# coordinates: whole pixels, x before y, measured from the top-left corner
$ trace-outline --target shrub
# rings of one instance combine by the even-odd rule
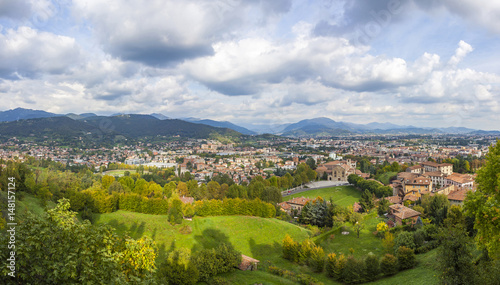
[[[397,273],[398,271],[398,263],[397,258],[393,255],[389,254],[385,254],[380,263],[380,268],[381,272],[385,275],[393,275]]]
[[[420,247],[415,250],[415,253],[419,254],[428,252],[429,251],[438,247],[439,245],[439,240],[433,240],[426,243],[424,243],[424,245]]]
[[[167,284],[196,284],[198,281],[199,271],[192,263],[186,251],[181,250],[177,250],[169,254],[166,260],[162,262],[158,268],[157,273],[158,283],[161,284],[167,282]]]
[[[314,247],[311,253],[308,263],[309,267],[315,272],[322,272],[324,268],[325,262],[325,258],[324,249],[319,246],[315,246],[317,247]]]
[[[326,272],[328,276],[334,278],[334,279],[338,279],[338,277],[335,272],[336,265],[337,261],[337,257],[335,253],[332,253],[328,254],[325,267]]]
[[[346,283],[358,283],[364,281],[365,270],[364,263],[362,260],[358,259],[353,256],[349,256],[346,261],[342,276],[342,281]]]
[[[365,258],[366,279],[369,281],[372,281],[376,279],[380,272],[380,262],[378,257],[371,253]]]
[[[416,263],[416,259],[415,254],[413,249],[408,248],[404,246],[402,246],[398,248],[397,253],[397,258],[400,270],[408,269],[414,267]]]
[[[409,232],[402,232],[398,234],[394,241],[396,250],[401,246],[404,246],[408,248],[415,249],[415,246],[413,234]]]
[[[298,283],[304,285],[323,285],[323,283],[318,281],[318,280],[307,274],[298,274],[296,277]]]
[[[299,260],[300,245],[296,242],[287,234],[284,239],[282,248],[283,250],[283,256],[284,258],[293,262],[298,262]]]
[[[312,240],[308,239],[306,239],[300,244],[299,259],[299,263],[306,264],[308,263],[309,259],[311,256],[313,251],[316,246]]]

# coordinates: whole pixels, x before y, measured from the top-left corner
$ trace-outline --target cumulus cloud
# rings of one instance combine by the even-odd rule
[[[246,12],[252,11],[256,7],[265,10],[265,14],[260,11],[259,15],[274,15],[287,11],[291,5],[291,1],[240,1],[236,0],[204,1],[191,0],[187,1],[129,1],[117,0],[104,2],[96,0],[94,1],[75,1],[75,11],[92,22],[94,31],[106,50],[112,54],[125,60],[137,61],[153,66],[160,66],[176,64],[185,60],[213,54],[212,43],[236,36],[240,28],[248,21],[254,23],[263,19],[247,19]]]
[[[53,74],[62,73],[69,70],[73,65],[79,62],[81,52],[79,47],[74,38],[54,34],[47,32],[40,32],[28,27],[20,27],[16,30],[10,29],[4,34],[0,34],[0,77],[7,78],[14,78],[31,77],[46,73]]]
[[[472,46],[467,43],[463,41],[461,41],[459,42],[459,46],[456,50],[454,56],[452,56],[449,62],[450,65],[455,66],[464,59],[467,54],[473,51],[473,50]]]

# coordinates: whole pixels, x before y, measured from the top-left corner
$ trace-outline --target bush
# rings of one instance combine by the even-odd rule
[[[404,246],[402,246],[398,248],[397,253],[397,259],[399,266],[400,270],[402,270],[412,268],[416,265],[416,259],[415,254],[413,249],[408,248]]]
[[[365,270],[364,263],[363,261],[358,259],[353,256],[349,256],[347,259],[342,275],[342,281],[346,283],[359,283],[363,281],[364,281]]]
[[[198,268],[199,272],[199,280],[207,282],[212,277],[218,274],[227,272],[231,271],[237,267],[241,262],[241,253],[234,250],[232,246],[228,244],[223,243],[214,249],[204,249],[200,251],[194,256],[193,261],[194,265]]]
[[[429,251],[438,247],[439,245],[439,241],[437,240],[433,240],[426,243],[424,243],[424,245],[416,249],[415,253],[419,254],[428,252]]]
[[[281,269],[275,266],[269,266],[268,268],[268,272],[269,272],[274,275],[275,275],[289,279],[293,279],[295,278],[295,274],[292,272],[287,270]]]
[[[334,279],[338,279],[338,277],[335,272],[336,265],[337,261],[337,257],[335,253],[332,253],[328,254],[325,267],[326,272],[328,276],[334,278]]]
[[[187,252],[182,250],[178,250],[169,254],[166,260],[160,264],[157,271],[157,275],[158,283],[161,284],[165,283],[165,281],[169,284],[196,284],[198,281],[199,272],[197,268],[193,265],[188,256]]]
[[[283,252],[283,256],[284,258],[293,262],[298,262],[299,260],[300,245],[296,242],[287,234],[284,239],[282,248]]]
[[[394,241],[396,251],[400,246],[404,246],[408,248],[414,249],[416,248],[413,234],[409,232],[402,232],[398,234]]]
[[[371,253],[365,258],[366,279],[369,281],[372,281],[376,279],[380,272],[380,262],[378,257]]]
[[[323,248],[317,246],[313,248],[313,249],[308,262],[309,267],[315,272],[322,272],[324,268],[325,262],[325,256]]]
[[[398,271],[398,262],[397,258],[393,255],[389,254],[385,254],[380,263],[380,269],[383,274],[388,276],[396,274]]]
[[[324,283],[320,282],[311,276],[306,274],[298,274],[296,277],[298,283],[304,285],[324,285],[322,284]]]

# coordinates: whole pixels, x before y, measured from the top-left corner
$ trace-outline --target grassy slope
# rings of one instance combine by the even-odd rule
[[[335,203],[342,206],[353,206],[354,202],[358,202],[361,194],[357,189],[352,186],[340,186],[336,187],[332,187],[312,190],[294,194],[289,196],[283,197],[283,200],[286,201],[296,197],[302,197],[315,198],[320,196],[327,200],[332,198]]]
[[[281,258],[281,250],[278,246],[287,232],[297,241],[301,241],[309,236],[309,231],[291,224],[274,219],[265,219],[245,216],[195,217],[193,221],[184,221],[182,225],[190,225],[194,231],[188,235],[179,234],[180,225],[172,226],[168,223],[166,216],[159,216],[119,211],[114,213],[95,215],[96,223],[108,223],[116,227],[119,234],[127,232],[133,237],[149,236],[156,240],[162,254],[173,247],[185,247],[190,249],[209,248],[224,240],[231,242],[235,248],[245,254],[261,260],[260,269],[264,269],[268,264],[274,264],[281,268],[291,270],[297,273],[308,273],[326,284],[339,284],[326,277],[325,273],[319,274],[312,273],[307,267],[291,263]],[[340,234],[341,229],[337,229],[316,238],[320,245],[324,247],[326,253],[335,252],[349,253],[349,247],[355,250],[354,256],[362,256],[371,251],[376,254],[382,254],[381,242],[372,234],[379,220],[371,215],[366,221],[366,226],[358,239],[347,224],[347,230],[351,232],[347,237]],[[416,268],[399,273],[392,277],[382,279],[369,284],[416,284],[437,284],[438,280],[436,276],[435,265],[437,250],[425,254],[417,255],[418,264]],[[286,279],[272,275],[264,271],[245,272],[237,270],[222,276],[232,284],[297,284]],[[44,208],[37,198],[27,194],[18,205],[18,211],[23,212],[28,209],[38,215],[43,214]],[[334,239],[328,239],[332,233],[336,234]],[[49,201],[49,207],[54,207],[53,203]]]
[[[161,252],[180,247],[196,250],[203,248],[213,248],[219,243],[224,241],[229,242],[238,250],[244,254],[259,259],[263,259],[270,255],[276,255],[280,250],[279,246],[287,233],[297,240],[301,241],[308,237],[310,232],[303,228],[275,219],[267,219],[245,216],[195,217],[192,222],[184,220],[182,225],[171,226],[168,222],[167,216],[159,216],[128,212],[122,210],[112,213],[94,215],[97,224],[107,223],[116,228],[119,233],[128,233],[131,237],[138,238],[145,235],[153,238],[157,243]],[[189,225],[192,229],[192,234],[183,235],[178,230],[184,225]]]
[[[364,256],[370,252],[380,256],[383,254],[383,248],[381,239],[372,234],[376,230],[376,226],[382,219],[377,217],[376,213],[372,213],[365,217],[365,227],[361,230],[359,239],[350,224],[346,223],[345,227],[349,234],[347,235],[341,235],[342,227],[330,231],[319,236],[315,239],[318,244],[323,247],[326,253],[334,253],[338,254],[342,253],[346,255],[350,254],[350,248],[354,249],[354,255],[359,257]],[[334,234],[333,238],[330,237]]]
[[[16,206],[16,214],[22,215],[28,211],[29,211],[38,216],[42,216],[43,215],[45,211],[45,207],[40,200],[32,195],[28,194],[24,194],[24,197],[20,200],[16,201],[18,202]],[[55,207],[55,203],[51,201],[49,201],[46,205],[47,208],[51,208]]]
[[[377,179],[385,185],[388,185],[389,183],[389,179],[394,176],[397,175],[397,172],[388,172],[383,174]]]
[[[422,254],[417,255],[417,259],[418,263],[416,267],[410,270],[406,270],[402,272],[400,272],[394,276],[375,281],[368,284],[389,285],[398,285],[402,284],[407,285],[428,285],[439,284],[438,274],[440,273],[436,269],[437,249],[436,249],[429,252]]]

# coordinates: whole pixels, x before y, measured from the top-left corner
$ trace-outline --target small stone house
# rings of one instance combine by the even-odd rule
[[[237,267],[241,270],[246,271],[248,270],[253,271],[257,270],[258,263],[261,261],[252,258],[248,256],[242,254],[242,261],[240,265]]]
[[[389,211],[389,217],[394,219],[394,222],[398,225],[402,225],[402,221],[407,219],[411,219],[412,225],[414,225],[419,217],[421,213],[412,209],[399,204],[389,205],[390,210]]]

